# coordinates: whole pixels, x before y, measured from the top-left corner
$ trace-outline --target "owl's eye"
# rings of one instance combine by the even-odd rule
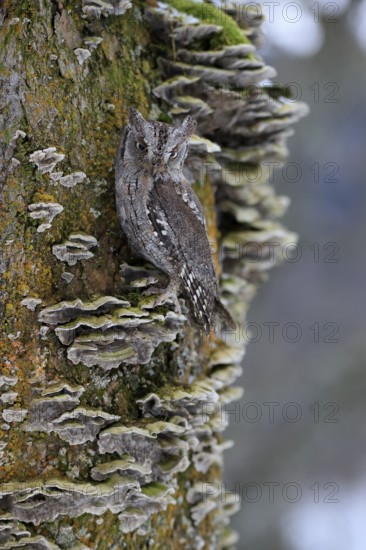
[[[136,147],[141,151],[145,151],[147,147],[146,145],[140,142],[136,142]]]
[[[172,151],[170,155],[170,157],[171,159],[175,159],[177,157],[178,153],[178,151],[176,150],[174,151]]]

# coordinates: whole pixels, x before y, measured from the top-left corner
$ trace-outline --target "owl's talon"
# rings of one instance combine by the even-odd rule
[[[151,296],[156,295],[156,298],[154,302],[153,307],[157,307],[163,305],[164,305],[168,302],[172,304],[177,314],[181,314],[181,306],[178,299],[176,285],[173,284],[168,286],[166,289],[157,286],[146,289],[143,293],[144,296]]]

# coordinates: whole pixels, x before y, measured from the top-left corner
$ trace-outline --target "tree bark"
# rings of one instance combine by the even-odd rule
[[[168,6],[158,9],[155,3],[106,1],[6,0],[0,3],[0,65],[1,277],[0,469],[0,548],[98,548],[228,548],[236,541],[226,519],[237,504],[220,489],[225,404],[238,397],[240,390],[228,387],[239,375],[244,343],[239,329],[256,288],[278,257],[269,258],[272,242],[282,244],[294,238],[276,221],[286,202],[275,195],[264,172],[265,163],[285,159],[287,126],[305,112],[301,104],[282,105],[276,85],[265,89],[258,82],[274,74],[255,54],[260,21],[231,11],[223,12],[208,4],[177,0],[169,4],[191,19],[182,20]],[[138,108],[144,115],[175,123],[189,111],[199,122],[186,170],[205,208],[210,241],[214,244],[218,269],[222,271],[223,297],[238,322],[238,331],[207,339],[166,304],[158,307],[141,292],[161,275],[132,255],[117,221],[114,199],[114,157],[129,105]],[[231,62],[241,60],[239,70]],[[199,58],[197,51],[212,56]]]

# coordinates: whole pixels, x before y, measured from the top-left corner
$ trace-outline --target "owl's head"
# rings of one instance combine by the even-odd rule
[[[124,159],[128,161],[140,162],[145,166],[150,166],[153,171],[181,169],[187,154],[188,141],[194,132],[197,123],[189,116],[187,116],[180,127],[175,128],[170,125],[161,122],[151,121],[146,121],[143,117],[136,109],[130,108],[129,111],[127,131],[125,146]]]

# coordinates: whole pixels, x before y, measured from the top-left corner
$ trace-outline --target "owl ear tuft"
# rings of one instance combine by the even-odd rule
[[[196,128],[197,124],[197,123],[192,117],[188,115],[184,120],[182,124],[181,129],[182,136],[186,139],[190,138],[193,134]]]
[[[143,129],[146,122],[145,120],[139,111],[134,108],[130,107],[128,110],[128,125],[136,130],[140,133],[143,133]]]

